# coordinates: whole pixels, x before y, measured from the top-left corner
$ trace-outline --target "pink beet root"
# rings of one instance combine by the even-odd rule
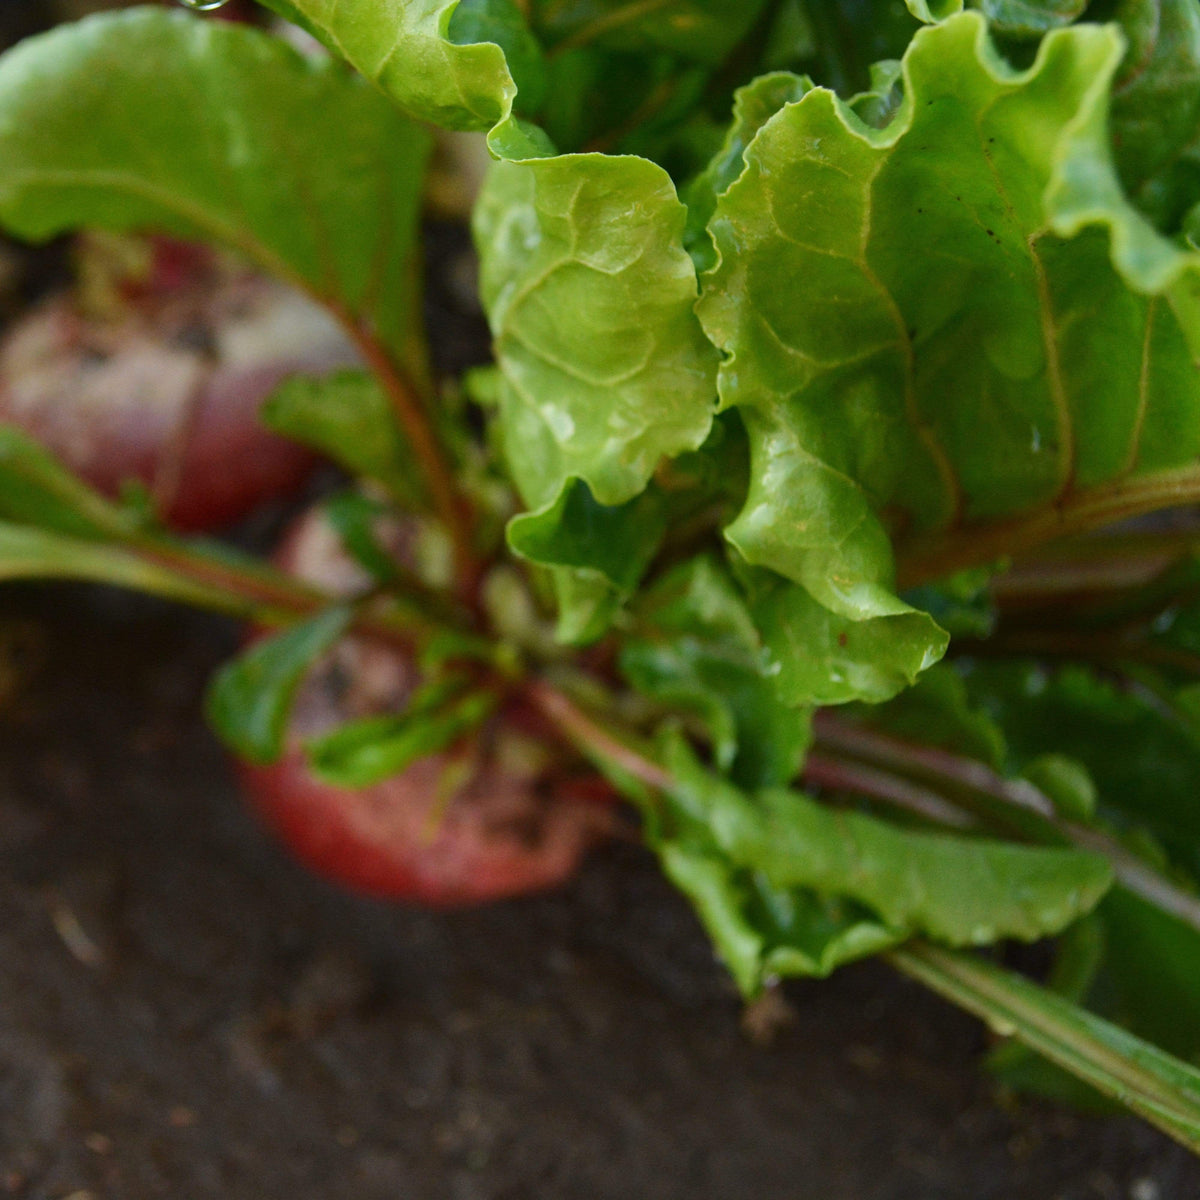
[[[52,297],[13,327],[0,345],[0,421],[14,424],[39,440],[93,486],[114,496],[128,479],[149,487],[163,519],[180,530],[214,529],[247,515],[259,502],[295,491],[315,461],[309,450],[267,431],[258,421],[259,405],[280,381],[295,373],[320,374],[359,362],[341,329],[311,301],[282,285],[251,272],[218,267],[204,251],[175,242],[157,242],[152,276],[105,319],[83,316],[71,294]]]
[[[572,877],[587,850],[614,830],[612,794],[588,777],[569,779],[537,738],[537,718],[523,711],[503,708],[474,740],[455,751],[428,756],[389,780],[357,791],[333,786],[314,776],[304,757],[302,743],[352,719],[400,709],[419,680],[415,667],[398,648],[357,637],[347,638],[310,673],[294,708],[284,758],[270,766],[241,765],[240,772],[252,805],[299,859],[319,874],[364,894],[443,907],[474,904],[551,887]],[[320,516],[304,516],[286,539],[276,561],[283,569],[329,589],[351,593],[365,581]]]

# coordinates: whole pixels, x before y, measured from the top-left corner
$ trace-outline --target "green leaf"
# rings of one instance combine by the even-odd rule
[[[1086,768],[1073,759],[1061,754],[1051,753],[1039,756],[1026,765],[1022,776],[1049,798],[1059,814],[1073,820],[1088,822],[1095,816],[1097,797],[1096,786]]]
[[[14,427],[0,425],[0,519],[39,527],[86,538],[119,539],[134,531],[139,523],[138,512],[114,504],[80,481],[37,442]]]
[[[457,0],[407,0],[399,5],[392,0],[262,0],[268,7],[304,28],[342,57],[414,116],[451,129],[486,131],[509,116],[517,90],[502,50],[496,43],[457,44],[448,36]],[[468,23],[463,36],[475,35]]]
[[[39,241],[80,226],[122,230],[149,227],[226,245],[360,322],[370,323],[393,345],[405,342],[415,317],[408,278],[429,134],[404,119],[378,92],[333,61],[306,58],[282,42],[246,25],[199,20],[187,14],[144,8],[92,17],[23,42],[0,58],[0,222],[17,235]]]
[[[660,543],[666,527],[665,504],[656,489],[649,489],[624,504],[609,507],[598,503],[585,483],[572,479],[548,508],[513,518],[508,529],[508,541],[513,551],[533,562],[596,571],[609,581],[622,596],[633,592]]]
[[[768,668],[784,701],[792,705],[833,705],[861,699],[874,703],[889,699],[916,681],[945,651],[949,638],[929,616],[880,591],[874,616],[857,620],[823,605],[808,591],[770,571],[749,569],[740,572],[748,590],[751,609],[768,653]]]
[[[475,213],[474,231],[482,262],[481,290],[495,338],[495,352],[503,374],[500,408],[503,441],[512,475],[527,506],[538,511],[554,505],[571,479],[583,480],[599,504],[616,507],[644,490],[661,458],[698,448],[708,434],[714,412],[716,355],[691,311],[698,292],[693,267],[681,241],[685,212],[665,171],[644,159],[587,155],[494,166]]]
[[[386,584],[396,582],[401,576],[400,566],[394,555],[384,548],[377,536],[376,529],[379,519],[387,515],[389,510],[386,506],[353,489],[347,489],[327,497],[321,504],[322,513],[336,532],[345,550],[378,582]]]
[[[276,761],[282,753],[289,712],[304,678],[312,663],[329,649],[345,634],[354,613],[350,606],[336,606],[258,642],[220,670],[211,682],[206,699],[206,714],[212,727],[235,752],[252,763],[265,764]]]
[[[482,284],[501,372],[498,430],[512,476],[530,512],[510,525],[509,542],[518,553],[554,568],[563,619],[558,636],[581,642],[599,636],[654,554],[669,511],[657,489],[646,490],[661,460],[698,449],[710,432],[715,404],[715,355],[691,309],[697,295],[694,269],[681,241],[684,211],[665,172],[647,160],[591,155],[494,166],[475,216],[474,233],[482,258]]]
[[[752,443],[752,478],[747,504],[727,534],[749,561],[795,580],[823,607],[858,624],[894,617],[892,531],[905,531],[900,550],[930,574],[954,561],[985,561],[1014,532],[1002,519],[1018,512],[1044,523],[1030,538],[1117,515],[1137,487],[1153,492],[1172,470],[1187,472],[1200,447],[1200,406],[1188,342],[1200,334],[1192,292],[1196,260],[1161,239],[1123,199],[1107,153],[1106,88],[1122,57],[1119,36],[1112,28],[1082,25],[1048,34],[1030,71],[1015,72],[992,49],[979,14],[964,14],[919,32],[904,60],[904,102],[885,130],[867,129],[832,95],[817,88],[767,121],[746,151],[746,170],[720,197],[711,226],[721,263],[706,279],[699,310],[708,333],[726,354],[719,381],[722,403],[744,412]],[[941,555],[916,549],[939,544]]]
[[[404,712],[365,718],[343,726],[329,734],[306,744],[306,754],[315,774],[336,787],[366,788],[403,772],[417,760],[442,751],[479,726],[495,708],[496,696],[489,692],[471,692],[463,697],[464,680],[454,677],[426,684],[414,694]]]
[[[919,20],[925,23],[936,23],[961,12],[963,8],[963,0],[905,0],[906,6],[911,14]]]
[[[1123,888],[1114,890],[1099,909],[1106,930],[1107,946],[1105,977],[1112,1012],[1124,1024],[1167,1049],[1193,1060],[1200,1051],[1200,932]]]
[[[683,196],[688,210],[684,241],[700,272],[716,266],[717,253],[707,228],[716,208],[717,199],[737,178],[745,167],[744,156],[747,147],[764,124],[787,104],[796,102],[812,89],[812,80],[786,72],[777,72],[761,76],[735,93],[732,123],[721,149],[686,189]]]
[[[397,424],[390,403],[375,377],[361,372],[344,372],[323,378],[294,377],[281,384],[264,403],[260,417],[270,429],[313,447],[351,472],[380,482],[397,502],[408,508],[424,508],[427,502],[420,486],[420,475],[408,443]]]
[[[517,89],[516,108],[527,113],[536,112],[545,98],[549,84],[546,58],[541,44],[532,32],[520,7],[512,0],[461,0],[450,17],[446,40],[458,46],[466,46],[478,43],[493,43],[502,49],[506,66]]]
[[[933,746],[982,761],[995,771],[1003,770],[1007,762],[1007,743],[1001,726],[983,706],[973,700],[962,677],[953,666],[943,663],[930,668],[914,685],[887,704],[858,710],[854,715],[900,738]]]
[[[1003,729],[1009,749],[1009,769],[1017,773],[1043,754],[1065,755],[1083,765],[1097,785],[1100,813],[1143,825],[1192,868],[1200,864],[1200,814],[1195,801],[1200,780],[1200,742],[1192,725],[1165,707],[1151,692],[1077,665],[1054,670],[1032,662],[979,662],[963,677],[973,703],[983,707]]]
[[[560,617],[556,637],[567,644],[586,644],[603,635],[623,602],[632,594],[659,547],[667,525],[668,510],[664,495],[654,486],[621,506],[598,505],[585,483],[570,480],[554,503],[540,511],[515,517],[508,526],[508,544],[518,555],[551,568]]]
[[[761,789],[752,799],[700,766],[678,736],[666,748],[666,764],[676,781],[671,796],[677,818],[707,829],[723,853],[736,864],[759,871],[774,889],[809,888],[821,894],[845,897],[868,907],[890,929],[924,933],[952,945],[981,945],[1005,938],[1033,940],[1058,931],[1096,906],[1112,883],[1112,870],[1105,858],[1078,850],[1024,846],[1013,843],[907,831],[861,813],[831,810],[799,794],[781,789]]]
[[[1200,10],[1194,0],[1126,0],[1117,13],[1129,44],[1112,100],[1112,135],[1115,161],[1123,184],[1133,199],[1161,229],[1174,233],[1182,227],[1188,212],[1200,197]]]
[[[1200,1071],[1021,977],[971,956],[924,945],[909,945],[888,953],[895,966],[961,1007],[978,1014],[997,1031],[1018,1039],[1171,1135],[1194,1152],[1200,1152]]]
[[[769,980],[787,976],[826,977],[843,964],[867,957],[902,941],[907,934],[888,928],[860,906],[798,889],[781,893],[748,871],[732,867],[726,858],[693,842],[667,841],[658,847],[666,876],[688,897],[740,991],[747,997],[757,994]]]
[[[713,557],[702,556],[680,565],[644,594],[637,607],[638,635],[625,639],[620,652],[621,671],[640,692],[668,706],[697,713],[707,726],[718,766],[745,787],[789,783],[798,773],[811,738],[810,713],[784,705],[767,673],[762,645],[746,604],[733,579]]]

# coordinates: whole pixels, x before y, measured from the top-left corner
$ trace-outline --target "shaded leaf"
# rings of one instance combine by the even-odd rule
[[[905,739],[933,746],[982,761],[998,772],[1006,766],[1008,757],[1005,736],[1000,724],[981,704],[971,698],[961,675],[952,665],[943,663],[932,667],[909,689],[887,704],[857,710],[854,714],[878,728]]]
[[[1133,199],[1161,228],[1173,233],[1183,225],[1188,212],[1200,199],[1200,10],[1194,0],[1125,0],[1116,13],[1129,44],[1112,98],[1112,136],[1115,160],[1122,181]]]
[[[1200,932],[1124,889],[1115,889],[1100,908],[1108,940],[1104,978],[1111,1012],[1125,1025],[1171,1051],[1194,1059],[1200,1049]]]
[[[1195,802],[1200,779],[1200,741],[1190,723],[1175,716],[1144,688],[1107,677],[1080,665],[1054,670],[1033,662],[976,662],[964,678],[973,703],[982,706],[1003,729],[1009,749],[1008,769],[1017,773],[1042,754],[1064,754],[1084,766],[1096,784],[1101,814],[1145,826],[1193,868],[1200,864],[1200,810]]]
[[[640,598],[637,609],[639,635],[626,638],[620,652],[620,669],[636,688],[663,704],[697,713],[707,725],[718,766],[743,786],[755,787],[789,783],[798,773],[811,738],[809,713],[783,704],[768,674],[761,641],[739,588],[719,563],[712,557],[699,557],[677,567]]]
[[[414,461],[412,452],[395,419],[388,399],[375,377],[359,372],[345,372],[323,378],[295,377],[284,382],[265,400],[260,417],[270,429],[319,450],[352,473],[379,481],[402,506],[423,507],[426,501],[420,486],[421,474]]]
[[[206,714],[212,727],[235,752],[252,763],[268,764],[281,756],[290,710],[304,678],[313,663],[344,635],[353,616],[350,606],[337,606],[259,641],[221,669],[213,679],[206,696]]]
[[[666,50],[673,55],[717,66],[752,27],[766,6],[765,0],[664,0],[648,5],[642,0],[536,0],[532,6],[534,22],[545,43],[560,50],[563,44],[582,46],[594,44],[643,53],[653,49]]]
[[[507,541],[514,551],[533,562],[595,571],[609,581],[624,596],[633,591],[658,547],[666,527],[666,513],[663,498],[655,489],[649,489],[624,504],[612,506],[598,504],[585,482],[571,480],[550,506],[536,513],[519,515],[510,522]]]
[[[37,442],[14,427],[0,425],[0,518],[86,538],[119,539],[134,531],[143,519],[137,510],[116,505],[79,480]]]
[[[1020,37],[1039,36],[1052,29],[1067,25],[1083,14],[1088,7],[1090,0],[982,0],[980,8],[997,32],[1009,36]]]

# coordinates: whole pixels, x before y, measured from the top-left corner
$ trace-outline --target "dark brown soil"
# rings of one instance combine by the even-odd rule
[[[0,1162],[0,1194],[32,1200],[205,1200],[594,1200],[632,1197],[659,1200],[949,1200],[1182,1200],[1200,1195],[1200,1164],[1133,1119],[1092,1120],[1030,1104],[1000,1103],[977,1062],[986,1040],[980,1026],[874,964],[788,991],[795,1019],[765,1048],[741,1033],[739,1006],[691,916],[644,855],[630,847],[597,857],[568,891],[486,910],[442,915],[357,900],[335,892],[288,863],[241,808],[221,752],[198,719],[203,678],[234,642],[224,623],[98,592],[23,588],[0,593]]]

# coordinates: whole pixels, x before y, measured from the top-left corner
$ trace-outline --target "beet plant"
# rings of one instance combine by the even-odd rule
[[[322,304],[354,348],[362,368],[284,382],[262,410],[270,428],[330,457],[354,480],[310,515],[271,565],[167,531],[151,503],[104,499],[16,427],[0,430],[0,576],[100,580],[226,611],[254,628],[245,652],[214,679],[207,706],[214,726],[242,759],[252,799],[306,862],[354,887],[438,903],[470,902],[561,881],[596,838],[637,830],[690,901],[743,995],[874,954],[983,1018],[1001,1038],[990,1065],[1017,1087],[1121,1101],[1195,1150],[1200,1138],[1200,845],[1200,533],[1187,507],[1200,499],[1200,6],[1191,0],[841,0],[267,0],[316,41],[305,51],[261,28],[151,7],[95,17],[24,42],[0,59],[0,221],[13,236],[40,241],[71,230],[147,231],[217,244]],[[424,347],[415,234],[434,127],[476,133],[493,160],[471,216],[495,363],[454,381],[435,378]],[[1012,971],[1008,943],[1047,939],[1038,982]]]

